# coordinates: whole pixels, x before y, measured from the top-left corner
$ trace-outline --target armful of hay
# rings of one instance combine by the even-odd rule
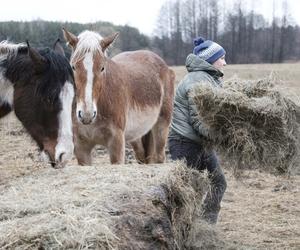
[[[213,134],[212,131],[210,131],[209,127],[202,121],[201,116],[197,108],[197,104],[195,102],[194,95],[192,91],[188,96],[189,110],[190,123],[197,134],[197,135],[203,139],[206,144],[212,144],[214,140]]]
[[[240,83],[239,82],[226,85],[222,88],[217,88],[208,84],[204,84],[196,88],[193,93],[193,98],[198,114],[213,136],[216,146],[230,158],[236,162],[239,168],[268,167],[285,172],[293,166],[298,155],[298,147],[299,123],[296,121],[299,116],[299,107],[290,100],[282,96],[282,94],[263,81]]]

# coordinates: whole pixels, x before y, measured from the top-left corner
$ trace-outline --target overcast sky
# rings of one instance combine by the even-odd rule
[[[108,21],[118,25],[123,25],[127,24],[137,28],[143,33],[150,35],[154,29],[158,14],[161,6],[165,0],[80,0],[49,0],[45,1],[39,0],[1,0],[0,11],[0,21],[8,21],[12,20],[19,21],[27,21],[41,19],[51,21],[69,21],[87,23],[85,22]],[[272,4],[273,0],[257,0],[255,8],[259,12],[263,14],[268,18],[272,16]],[[288,0],[291,12],[296,22],[300,24],[300,0]],[[278,9],[281,9],[281,0],[277,0]],[[226,0],[230,1],[234,0]]]

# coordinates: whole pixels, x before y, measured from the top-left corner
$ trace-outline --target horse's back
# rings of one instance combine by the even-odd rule
[[[139,50],[135,51],[123,52],[113,57],[112,60],[123,67],[126,71],[142,72],[146,71],[150,72],[147,74],[160,71],[168,67],[167,65],[162,58],[161,58],[156,54],[150,51],[144,50]]]
[[[163,86],[164,91],[170,92],[174,89],[175,75],[174,71],[170,69],[163,59],[159,56],[153,52],[145,50],[139,50],[135,51],[123,52],[113,57],[112,59],[116,64],[120,66],[120,71],[122,71],[125,75],[130,77],[130,83],[135,84],[135,81],[144,81],[144,84],[149,84],[150,81],[152,85],[159,84]],[[138,84],[143,84],[142,82]]]

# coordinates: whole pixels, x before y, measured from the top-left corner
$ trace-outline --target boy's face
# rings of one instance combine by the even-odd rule
[[[227,65],[225,59],[225,55],[221,57],[216,61],[212,64],[213,66],[222,72],[223,72],[223,67]]]

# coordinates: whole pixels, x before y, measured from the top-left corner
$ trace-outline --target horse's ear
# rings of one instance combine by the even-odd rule
[[[78,42],[78,40],[77,36],[68,31],[64,28],[62,28],[64,37],[66,41],[68,46],[70,46],[74,49],[76,46]]]
[[[101,40],[100,44],[102,48],[103,51],[108,48],[117,37],[119,34],[119,32],[117,32],[113,34],[104,38],[102,39],[104,40]]]
[[[60,39],[58,38],[55,43],[53,47],[54,51],[63,56],[65,56],[64,50],[60,43]]]
[[[33,61],[34,65],[37,70],[42,70],[46,64],[47,62],[47,60],[35,49],[30,47],[28,40],[27,40],[28,54],[32,61]]]

